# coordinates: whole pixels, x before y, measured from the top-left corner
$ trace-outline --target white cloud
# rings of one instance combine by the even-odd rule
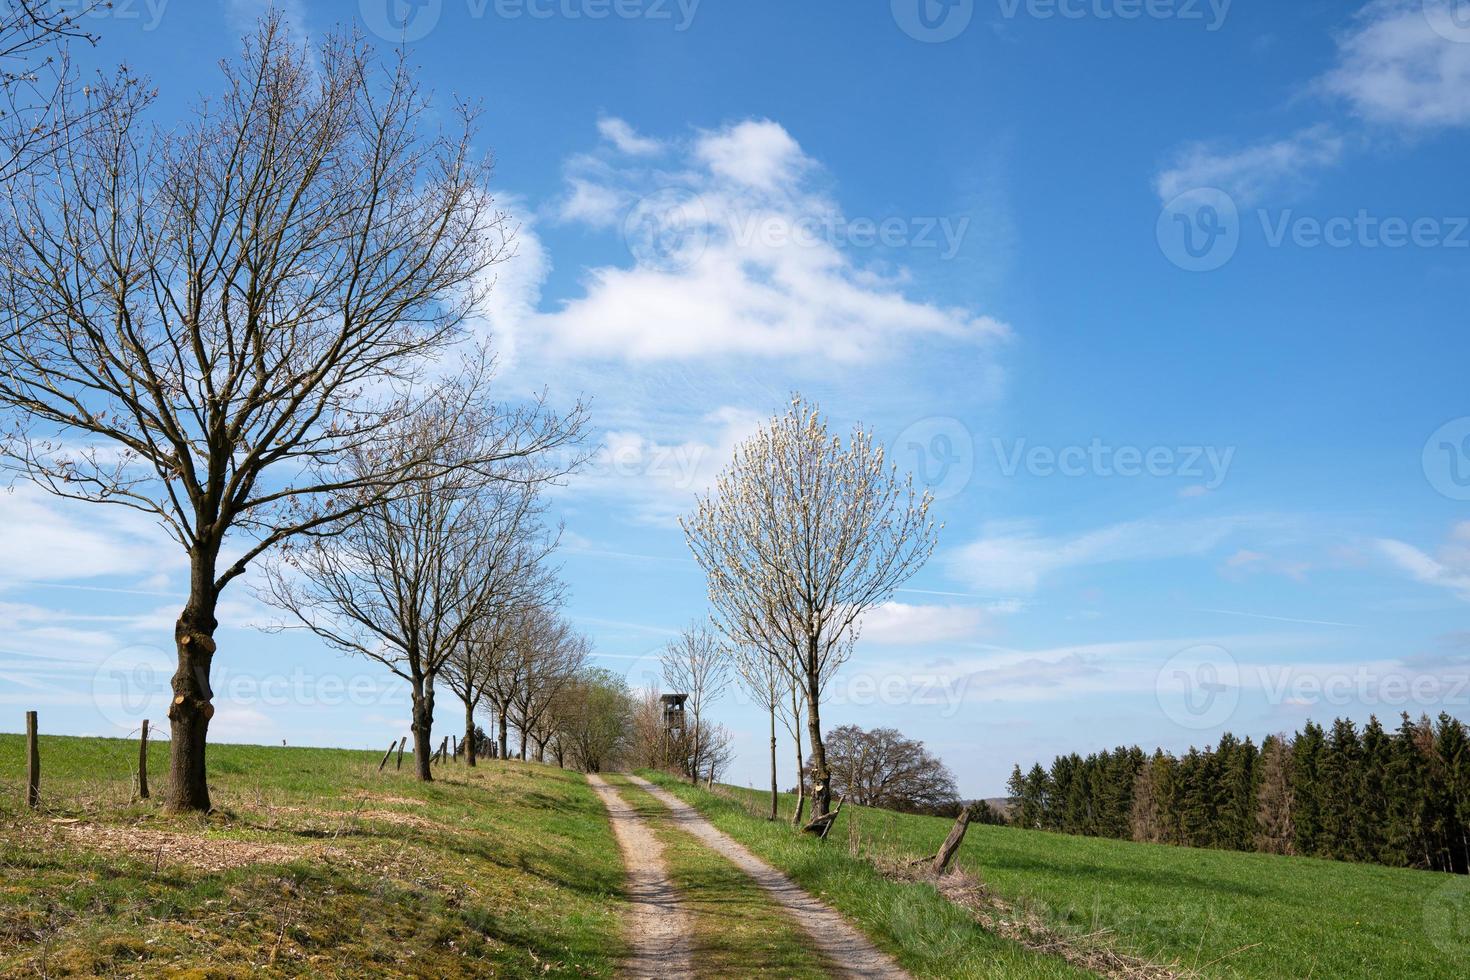
[[[664,526],[673,525],[677,517],[692,511],[696,495],[708,489],[721,469],[730,462],[737,444],[750,436],[766,418],[758,413],[727,406],[706,414],[696,424],[700,434],[678,440],[661,433],[626,430],[608,430],[587,467],[576,475],[574,486],[579,497],[586,496],[618,501],[628,506],[636,522]]]
[[[184,551],[145,516],[120,506],[62,500],[34,486],[23,484],[0,496],[0,583],[74,581],[121,575],[154,575],[161,570],[185,567]]]
[[[1453,20],[1452,9],[1460,0],[1380,0],[1362,9],[1353,28],[1338,38],[1338,64],[1319,81],[1322,89],[1347,101],[1356,113],[1371,121],[1419,128],[1470,125],[1470,28]]]
[[[1433,556],[1409,544],[1394,539],[1380,539],[1377,543],[1382,554],[1401,570],[1422,583],[1450,590],[1463,600],[1470,601],[1470,522],[1462,522],[1454,527],[1447,542],[1440,548],[1437,556]]]
[[[505,260],[492,267],[485,273],[490,289],[476,311],[480,321],[475,327],[475,333],[490,335],[501,366],[508,368],[514,364],[519,350],[522,324],[532,316],[540,300],[542,286],[552,266],[546,250],[535,230],[536,217],[521,200],[513,195],[501,195],[496,202],[509,216],[504,239],[508,254]]]
[[[1157,176],[1155,186],[1161,200],[1167,202],[1188,191],[1204,188],[1215,188],[1228,192],[1240,205],[1257,202],[1281,185],[1300,180],[1303,170],[1335,164],[1342,155],[1343,139],[1327,127],[1318,125],[1304,130],[1288,138],[1229,151],[1206,143],[1192,143],[1180,151],[1172,165]]]
[[[597,124],[600,134],[622,153],[634,156],[642,156],[658,154],[663,148],[663,144],[658,140],[641,136],[624,120],[614,117],[602,117]]]
[[[1200,555],[1210,552],[1235,531],[1257,522],[1223,518],[1192,521],[1174,520],[1141,520],[1120,523],[1069,536],[1036,534],[1028,526],[994,525],[985,536],[954,551],[946,559],[951,574],[977,589],[1007,593],[1029,593],[1035,591],[1046,577],[1070,568],[1129,561],[1146,561]]]
[[[978,607],[957,605],[913,605],[896,602],[887,602],[872,609],[861,620],[861,639],[876,644],[914,646],[972,639],[982,630],[986,622],[986,612]]]
[[[599,229],[623,223],[630,261],[593,266],[582,277],[583,292],[528,323],[550,358],[588,357],[648,362],[741,356],[763,359],[809,357],[852,363],[871,360],[908,340],[934,336],[971,344],[1003,338],[1009,332],[1004,323],[969,310],[910,298],[906,270],[875,262],[859,263],[857,242],[839,208],[811,185],[819,167],[781,126],[770,121],[746,121],[679,145],[675,169],[648,169],[583,155],[569,161],[568,190],[558,207],[559,218]]]
[[[723,130],[704,133],[696,143],[695,154],[716,175],[762,191],[775,191],[799,178],[815,164],[801,149],[798,143],[780,124],[767,120],[748,120]]]

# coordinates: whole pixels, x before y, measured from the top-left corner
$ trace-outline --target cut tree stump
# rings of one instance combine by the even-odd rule
[[[812,833],[824,840],[830,831],[845,802],[845,794],[839,801],[837,807],[825,815],[816,817],[802,828],[804,832]]]

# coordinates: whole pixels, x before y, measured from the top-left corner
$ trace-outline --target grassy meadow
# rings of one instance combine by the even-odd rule
[[[610,976],[622,954],[623,867],[603,807],[580,775],[530,764],[436,767],[436,783],[419,785],[405,770],[376,773],[381,753],[301,748],[211,745],[208,756],[216,812],[208,817],[166,815],[157,797],[166,776],[167,744],[154,744],[150,758],[155,798],[133,800],[134,741],[42,737],[43,808],[34,815],[23,806],[23,736],[0,735],[0,975],[54,976],[482,976],[489,970],[505,975]]]
[[[1147,962],[1206,977],[1319,978],[1456,978],[1465,976],[1470,950],[1470,879],[1428,872],[1301,858],[1181,848],[973,825],[956,862],[979,881],[1011,921],[1024,914],[1082,949],[1106,948]],[[1043,976],[1018,960],[996,970],[990,958],[993,939],[935,907],[940,898],[931,884],[886,879],[874,871],[870,857],[891,868],[909,857],[935,853],[953,822],[846,806],[825,845],[763,820],[769,794],[726,788],[711,794],[658,774],[645,774],[699,808],[711,821],[851,917],[918,974],[961,977]],[[789,814],[794,800],[783,798],[782,811]]]

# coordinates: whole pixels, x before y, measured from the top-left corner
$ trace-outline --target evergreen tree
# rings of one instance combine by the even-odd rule
[[[1355,829],[1360,808],[1359,783],[1361,768],[1359,737],[1355,727],[1349,719],[1335,719],[1322,751],[1318,775],[1321,835],[1318,840],[1318,854],[1347,861],[1360,859]]]
[[[1309,856],[1317,855],[1322,837],[1322,817],[1320,767],[1325,741],[1322,728],[1309,720],[1294,740],[1292,750],[1291,786],[1293,801],[1293,828],[1296,853]]]

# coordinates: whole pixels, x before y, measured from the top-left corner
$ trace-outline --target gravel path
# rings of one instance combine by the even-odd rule
[[[629,928],[634,948],[633,955],[624,967],[623,976],[637,979],[687,976],[691,973],[690,924],[677,892],[668,877],[659,841],[633,808],[626,804],[613,788],[598,775],[588,774],[588,780],[607,808],[629,877],[629,897],[632,908]]]
[[[637,776],[629,776],[630,780],[656,797],[670,810],[679,826],[741,868],[789,912],[831,962],[838,965],[841,977],[908,980],[909,976],[889,955],[880,950],[829,906],[815,899],[785,876],[708,822],[693,808],[672,794]]]

